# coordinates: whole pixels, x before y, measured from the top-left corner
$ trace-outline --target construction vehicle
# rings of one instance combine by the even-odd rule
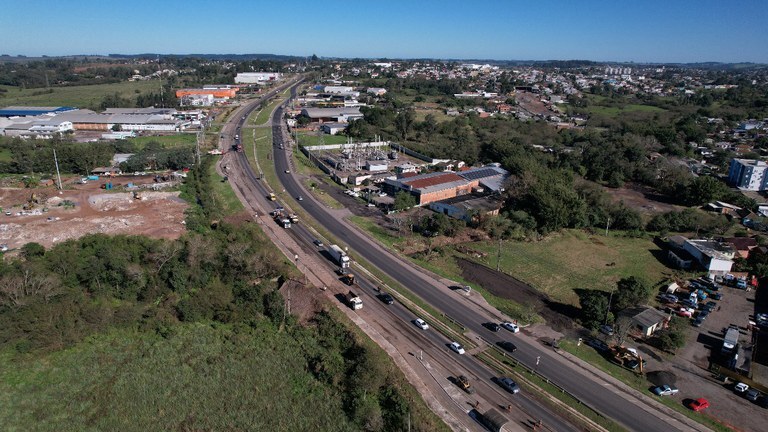
[[[345,251],[338,246],[334,244],[330,245],[327,251],[335,262],[338,264],[341,269],[345,269],[350,267],[350,260]]]
[[[627,368],[633,370],[637,369],[637,370],[641,375],[643,372],[644,366],[646,362],[642,359],[642,357],[635,348],[630,348],[622,346],[617,346],[612,349],[614,357],[614,361]]]
[[[346,296],[346,298],[347,302],[351,309],[355,310],[359,310],[363,307],[363,303],[360,297],[352,291],[350,290]]]
[[[467,377],[463,375],[460,375],[455,377],[455,382],[457,386],[458,386],[467,393],[471,394],[475,393],[475,389],[471,386]]]
[[[355,278],[354,274],[348,272],[344,272],[346,273],[343,273],[341,279],[345,284],[350,286],[355,284]]]
[[[276,209],[275,211],[271,212],[271,214],[276,222],[286,229],[291,227],[291,221],[289,217],[280,209]]]

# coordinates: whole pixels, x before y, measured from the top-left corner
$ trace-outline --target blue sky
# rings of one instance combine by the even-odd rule
[[[495,0],[418,0],[274,1],[182,1],[42,0],[31,2],[10,0],[0,3],[0,54],[45,55],[136,53],[186,54],[191,53],[259,53],[378,58],[457,58],[538,60],[557,59],[652,62],[745,61],[768,63],[768,0]]]

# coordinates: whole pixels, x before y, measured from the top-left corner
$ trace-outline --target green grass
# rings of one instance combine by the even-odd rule
[[[11,162],[12,160],[12,154],[10,150],[8,149],[0,149],[0,162]]]
[[[585,361],[641,392],[646,393],[652,384],[642,376],[626,369],[608,360],[594,349],[584,344],[578,347],[575,342],[568,340],[561,340],[559,344],[561,348]],[[727,432],[732,430],[709,417],[694,412],[682,405],[680,397],[654,397],[655,400],[700,423],[712,428],[716,431]]]
[[[160,144],[164,148],[193,145],[196,143],[196,134],[176,134],[174,135],[144,136],[127,139],[132,143],[142,148],[151,142],[155,142]]]
[[[660,254],[661,250],[650,239],[621,237],[617,236],[589,235],[579,230],[566,230],[561,233],[552,235],[538,242],[528,242],[508,241],[503,243],[501,257],[501,270],[531,285],[538,290],[561,302],[574,305],[578,305],[578,298],[574,291],[579,288],[586,289],[612,290],[619,279],[630,276],[641,277],[651,284],[659,283],[672,273],[653,253]],[[498,243],[494,242],[468,244],[471,249],[483,251],[489,255],[481,261],[490,266],[495,266]]]
[[[27,356],[2,352],[0,359],[5,366],[0,371],[0,423],[5,431],[86,431],[109,430],[132,431],[161,430],[355,430],[342,413],[342,397],[313,378],[303,357],[300,344],[268,325],[252,330],[199,324],[174,327],[167,339],[150,333],[141,334],[115,331],[94,337],[69,349],[47,355]]]
[[[209,174],[211,178],[212,187],[215,201],[220,211],[222,216],[228,216],[244,210],[244,206],[237,197],[228,181],[223,181],[223,178],[216,171],[216,164],[211,164],[209,168]]]
[[[663,109],[655,106],[632,104],[628,104],[620,107],[606,106],[591,106],[586,109],[592,114],[600,114],[613,117],[618,116],[623,113],[635,112],[660,113],[667,111]]]
[[[26,106],[72,106],[80,108],[97,107],[105,96],[117,93],[121,97],[135,101],[137,96],[141,93],[158,92],[165,81],[157,80],[146,81],[124,82],[119,83],[60,87],[53,87],[49,90],[42,88],[30,89],[8,86],[0,86],[8,92],[0,93],[0,105],[5,106],[15,105]]]
[[[317,135],[316,133],[309,134],[303,133],[298,133],[298,139],[299,145],[304,146],[310,146],[321,145],[321,143],[324,145],[343,144],[347,143],[348,137],[341,135],[334,135],[322,134],[322,137]]]

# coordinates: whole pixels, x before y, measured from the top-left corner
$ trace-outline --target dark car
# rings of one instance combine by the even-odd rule
[[[710,295],[710,298],[714,300],[721,300],[722,298],[722,294],[717,292]]]
[[[705,309],[698,314],[697,319],[705,320],[708,316],[710,313],[710,311]]]
[[[700,327],[703,323],[704,320],[700,318],[696,318],[696,319],[692,321],[692,325],[695,327]]]
[[[501,326],[499,324],[490,322],[486,322],[488,323],[484,323],[483,326],[490,330],[494,332],[498,332],[501,330]]]
[[[497,343],[498,346],[505,350],[509,352],[514,352],[517,350],[517,346],[513,343],[508,341],[501,341]]]
[[[639,363],[637,360],[632,360],[628,362],[627,361],[626,367],[632,370],[638,369]],[[647,363],[644,359],[642,362],[643,367],[644,369]]]
[[[392,305],[394,302],[394,298],[389,294],[385,293],[378,296],[381,301],[389,305]]]
[[[585,344],[594,348],[598,351],[601,352],[605,352],[609,350],[609,346],[604,342],[598,339],[588,339]]]
[[[518,384],[513,380],[507,377],[499,377],[495,380],[500,386],[510,393],[515,394],[520,393],[520,388]]]

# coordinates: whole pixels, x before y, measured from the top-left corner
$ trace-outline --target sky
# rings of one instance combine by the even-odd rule
[[[768,0],[439,0],[331,0],[317,1],[295,0],[261,1],[257,0],[183,1],[157,0],[39,0],[31,2],[4,0],[0,2],[0,54],[35,56],[50,55],[159,53],[164,54],[275,54],[325,57],[526,60],[582,60],[628,62],[747,62],[768,63]]]

